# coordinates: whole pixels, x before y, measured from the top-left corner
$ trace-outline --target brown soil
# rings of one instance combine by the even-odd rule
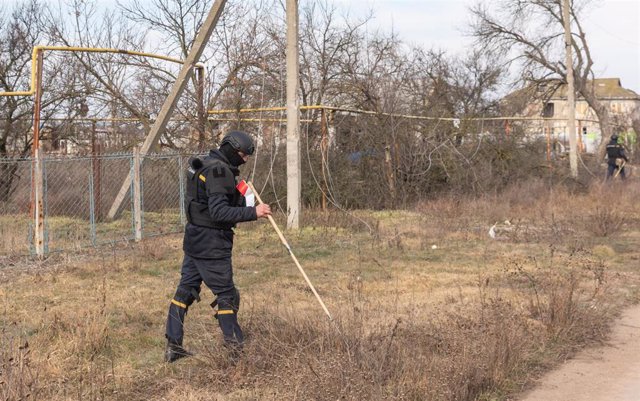
[[[604,345],[596,348],[585,350],[559,368],[543,376],[536,387],[524,396],[520,401],[640,401],[640,306],[636,306],[625,311],[621,317],[614,325],[610,340]]]

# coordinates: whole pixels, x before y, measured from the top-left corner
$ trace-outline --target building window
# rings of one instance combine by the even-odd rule
[[[546,118],[550,118],[554,116],[554,103],[547,103],[544,105],[543,112],[543,117]]]

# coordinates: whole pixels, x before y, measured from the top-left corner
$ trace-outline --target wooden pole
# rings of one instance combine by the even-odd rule
[[[267,216],[270,222],[276,232],[282,243],[285,247],[296,265],[303,276],[307,284],[312,291],[318,301],[330,320],[332,320],[332,317],[324,303],[302,267],[294,254],[291,249],[291,248],[272,216]],[[249,181],[248,185],[255,195],[258,204],[264,203],[256,190],[253,185]]]
[[[623,161],[617,169],[613,177],[615,179],[620,173],[625,166],[626,165],[626,161]]]
[[[204,81],[205,77],[204,66],[199,66],[196,70],[196,82],[197,88],[196,92],[197,102],[197,106],[198,108],[197,113],[198,145],[198,150],[203,151],[206,146],[206,126],[207,116],[206,109],[204,101],[204,89],[205,83]]]

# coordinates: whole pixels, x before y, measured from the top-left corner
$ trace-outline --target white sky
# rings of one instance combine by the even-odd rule
[[[352,16],[363,15],[373,8],[375,15],[369,26],[370,30],[380,29],[389,31],[393,28],[405,42],[422,45],[427,48],[443,49],[452,54],[464,52],[466,46],[470,45],[472,39],[464,36],[462,32],[471,20],[468,9],[476,0],[333,0],[339,7],[349,9]],[[583,22],[595,63],[594,70],[596,77],[603,78],[620,77],[623,86],[640,94],[640,0],[594,0]],[[115,0],[101,0],[97,2],[106,7],[115,6]],[[17,0],[0,0],[0,5],[14,4]],[[299,0],[300,5],[314,0]],[[43,0],[47,2],[56,2],[59,0]]]
[[[463,52],[465,47],[471,44],[472,39],[464,36],[463,32],[470,20],[469,8],[476,0],[334,0],[337,4],[350,9],[353,14],[357,15],[371,9],[375,10],[375,18],[370,26],[373,30],[378,27],[390,31],[392,27],[406,42],[447,50],[453,54]],[[640,94],[640,0],[594,0],[583,19],[583,24],[594,61],[594,73],[597,78],[620,78],[623,86]]]

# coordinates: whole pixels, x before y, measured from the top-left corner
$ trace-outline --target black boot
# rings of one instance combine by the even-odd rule
[[[244,338],[243,333],[238,323],[237,319],[237,315],[232,311],[226,310],[222,310],[217,312],[216,316],[224,338],[225,344],[230,345],[237,347],[242,348],[244,342]]]
[[[181,345],[170,342],[168,342],[165,352],[164,358],[165,362],[170,363],[174,362],[184,357],[192,356],[192,353],[184,349]]]

